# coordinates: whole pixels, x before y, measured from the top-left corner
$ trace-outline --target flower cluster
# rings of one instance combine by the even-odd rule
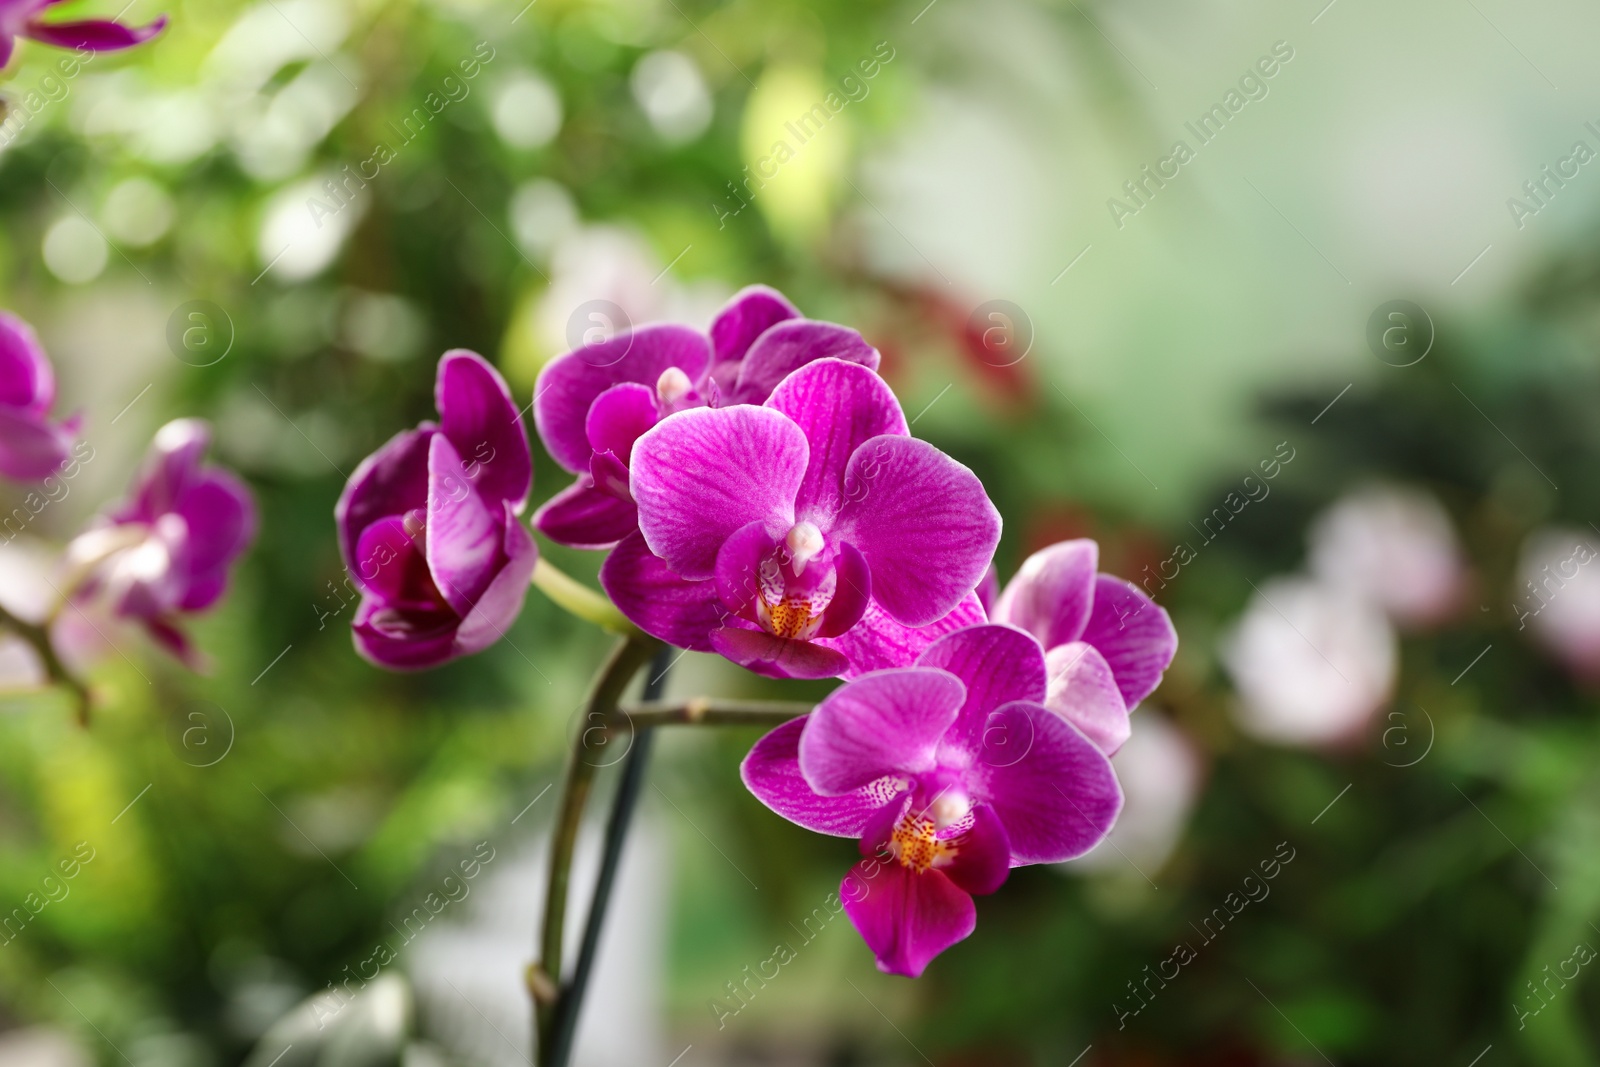
[[[577,478],[535,513],[533,526],[560,545],[609,551],[600,580],[616,608],[647,635],[682,648],[710,652],[772,678],[846,678],[811,714],[784,724],[757,744],[742,768],[747,787],[778,814],[816,831],[859,838],[865,859],[845,878],[846,909],[885,971],[913,976],[975,926],[973,896],[995,892],[1013,866],[1064,861],[1087,852],[1109,832],[1123,798],[1109,759],[1129,735],[1129,711],[1156,687],[1177,646],[1168,615],[1133,585],[1100,573],[1093,541],[1059,543],[1032,556],[988,608],[981,592],[1000,538],[1002,520],[975,473],[912,434],[896,397],[877,372],[879,353],[851,328],[806,319],[777,291],[753,286],[736,295],[703,332],[679,325],[651,325],[567,352],[543,368],[533,398],[534,423],[550,455]],[[485,648],[517,615],[536,552],[517,516],[530,492],[531,462],[517,407],[497,374],[475,354],[453,351],[439,364],[439,422],[400,434],[362,463],[336,511],[345,562],[365,593],[354,627],[360,653],[389,668],[427,667]]]
[[[126,499],[97,516],[62,552],[56,580],[48,582],[55,602],[30,605],[19,622],[33,629],[67,660],[83,664],[109,639],[95,617],[138,624],[159,645],[193,668],[202,660],[181,626],[185,617],[214,606],[225,592],[231,568],[255,537],[256,515],[252,494],[235,475],[202,462],[211,438],[210,426],[200,419],[181,419],[165,425],[156,434]],[[53,367],[32,329],[17,317],[0,311],[0,475],[25,483],[60,481],[75,474],[81,454],[73,447],[81,420],[52,421],[48,414],[55,395]]]

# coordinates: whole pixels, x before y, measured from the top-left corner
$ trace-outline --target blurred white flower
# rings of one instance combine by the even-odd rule
[[[131,177],[118,183],[108,193],[101,212],[102,222],[110,237],[124,245],[138,247],[150,245],[165,235],[175,220],[175,208],[172,198],[161,185],[145,177]]]
[[[511,148],[532,149],[544,146],[559,132],[562,120],[562,104],[559,96],[548,80],[531,70],[519,70],[510,74],[498,83],[493,90],[490,114],[495,131]]]
[[[70,214],[59,218],[45,233],[41,251],[46,267],[60,280],[69,284],[83,284],[97,278],[107,265],[109,251],[106,241],[95,227],[78,215]]]
[[[1198,794],[1202,775],[1201,757],[1194,743],[1163,714],[1146,704],[1130,717],[1131,735],[1113,757],[1113,765],[1125,795],[1125,804],[1108,837],[1087,854],[1060,866],[1060,870],[1125,871],[1135,877],[1154,875],[1166,862],[1181,837]]]
[[[694,140],[706,131],[712,117],[712,98],[701,73],[691,58],[680,52],[664,50],[645,54],[634,67],[630,79],[633,95],[658,135],[670,144],[679,144]]]
[[[524,183],[514,191],[509,207],[511,230],[520,248],[528,255],[544,260],[557,243],[577,230],[579,223],[578,208],[571,193],[560,183],[547,178],[537,178]]]
[[[1447,513],[1434,497],[1415,489],[1377,486],[1347,494],[1314,520],[1308,533],[1310,569],[1321,581],[1336,589],[1362,596],[1379,606],[1401,626],[1418,626],[1439,622],[1460,605],[1466,586],[1466,568],[1463,553]]]
[[[256,249],[263,272],[272,274],[282,281],[299,281],[314,276],[334,261],[365,208],[367,198],[364,189],[337,184],[342,176],[335,174],[323,179],[313,177],[281,189],[266,203]]]
[[[1241,698],[1236,715],[1242,729],[1260,739],[1278,743],[1314,745],[1343,741],[1357,735],[1390,696],[1397,669],[1397,637],[1384,613],[1359,595],[1302,576],[1269,580],[1258,592],[1224,644],[1222,658]]]
[[[1523,546],[1518,563],[1514,605],[1521,624],[1577,674],[1591,681],[1600,681],[1600,542],[1588,534],[1569,529],[1545,528],[1531,534]]]

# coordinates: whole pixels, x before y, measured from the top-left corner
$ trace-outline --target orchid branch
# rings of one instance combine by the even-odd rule
[[[611,632],[633,640],[648,640],[643,633],[618,610],[608,599],[562,571],[541,555],[536,562],[531,582],[557,605],[572,614]]]
[[[72,695],[80,723],[88,726],[91,698],[87,684],[73,673],[58,656],[50,637],[48,624],[37,624],[21,619],[0,605],[0,625],[8,628],[32,647],[38,655],[50,681],[64,686]]]
[[[577,732],[570,757],[554,828],[539,959],[529,967],[526,978],[535,1007],[535,1023],[541,1064],[549,1064],[560,987],[565,916],[573,855],[586,803],[593,786],[597,763],[590,758],[590,725]],[[616,714],[621,695],[636,673],[662,646],[658,640],[639,634],[618,642],[594,681],[585,705],[584,723],[606,723]]]
[[[639,729],[667,725],[705,725],[726,726],[747,725],[776,726],[810,712],[814,706],[811,702],[785,701],[730,700],[707,697],[696,697],[684,702],[671,704],[643,703],[620,707],[613,717],[612,729],[631,724]]]

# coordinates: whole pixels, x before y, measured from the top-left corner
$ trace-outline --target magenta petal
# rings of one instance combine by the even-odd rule
[[[799,311],[774,289],[760,285],[751,285],[738,292],[715,317],[709,330],[714,361],[718,363],[742,358],[753,341],[772,326],[784,320],[800,317]]]
[[[817,679],[837,676],[849,665],[840,653],[813,642],[777,637],[764,631],[730,625],[710,631],[711,648],[726,658],[752,672],[776,678]]]
[[[39,481],[57,472],[70,457],[72,437],[63,427],[50,423],[39,417],[12,408],[0,407],[0,475],[19,481],[30,482]]]
[[[989,565],[1000,536],[1001,519],[974,473],[922,440],[884,435],[862,445],[852,458],[845,478],[846,500],[833,534],[856,545],[871,567],[874,599],[899,620],[913,627],[928,624],[946,615],[977,585]]]
[[[597,488],[588,475],[581,475],[573,485],[559,492],[536,511],[533,520],[534,527],[559,544],[582,549],[608,549],[637,528],[637,512],[632,503]]]
[[[353,641],[359,654],[373,664],[391,670],[419,670],[439,665],[453,658],[459,617],[447,607],[428,613],[397,610],[374,598],[366,597],[358,607],[352,629]]]
[[[924,667],[869,673],[835,690],[813,710],[800,746],[801,769],[808,783],[820,794],[835,795],[856,790],[886,775],[922,773],[933,768],[938,741],[954,721],[965,699],[965,687],[952,673]]]
[[[975,595],[969,595],[943,619],[920,628],[910,627],[894,619],[875,603],[870,603],[861,620],[848,631],[836,637],[817,639],[822,643],[843,653],[851,664],[843,677],[854,678],[873,670],[911,666],[928,646],[947,633],[984,622],[984,615]]]
[[[95,51],[113,51],[135,46],[153,38],[165,28],[168,20],[163,16],[142,27],[130,27],[108,20],[88,20],[51,24],[31,22],[24,28],[23,35],[39,42],[61,48]]]
[[[792,373],[819,360],[831,358],[862,366],[866,370],[875,372],[879,364],[879,353],[864,341],[856,331],[835,324],[805,320],[791,320],[774,326],[762,334],[752,345],[741,363],[738,381],[733,391],[734,402],[761,403]]]
[[[753,623],[759,622],[756,606],[759,595],[760,570],[764,560],[776,550],[777,542],[766,531],[765,524],[759,521],[748,524],[729,537],[718,552],[714,580],[718,596],[732,613]]]
[[[198,611],[210,606],[223,592],[228,568],[254,539],[257,523],[254,501],[248,489],[235,477],[222,469],[203,472],[184,494],[175,511],[184,518],[189,530],[188,566],[190,585],[177,606],[183,611]]]
[[[973,809],[971,826],[953,841],[954,855],[950,863],[937,867],[962,890],[973,895],[987,895],[999,889],[1009,875],[1011,850],[1008,836],[999,818],[989,806],[980,804]]]
[[[871,574],[864,558],[851,544],[842,543],[835,561],[836,587],[833,598],[824,611],[822,621],[817,633],[822,638],[836,637],[849,631],[861,621],[871,603]]]
[[[462,620],[455,638],[455,653],[462,656],[475,653],[499,641],[520,614],[537,560],[537,547],[529,531],[519,523],[510,501],[502,501],[504,532],[500,553],[505,562]]]
[[[608,596],[623,614],[647,633],[677,647],[705,652],[712,651],[710,631],[727,624],[729,612],[721,602],[712,581],[687,581],[672,573],[659,558],[650,553],[640,534],[634,530],[621,540],[601,566],[600,581]]]
[[[653,426],[659,419],[655,390],[637,383],[622,383],[611,387],[598,396],[591,406],[586,419],[586,435],[591,447],[597,452],[611,452],[625,464],[638,437]]]
[[[687,327],[666,324],[644,327],[557,357],[543,368],[535,385],[534,416],[540,437],[555,460],[574,474],[587,469],[591,449],[585,428],[591,404],[607,389],[622,382],[635,382],[654,390],[662,373],[673,366],[682,370],[692,383],[705,371],[710,350],[705,336]]]
[[[1029,556],[1002,593],[993,613],[994,620],[1016,626],[1032,633],[1046,649],[1079,639],[1089,619],[1094,599],[1096,569],[1098,565],[1098,545],[1092,539],[1079,539],[1054,544]]]
[[[741,765],[741,779],[754,796],[781,817],[815,832],[843,837],[860,837],[873,814],[887,803],[899,788],[897,780],[885,779],[852,792],[836,796],[821,796],[811,789],[800,772],[797,747],[809,716],[803,716],[777,727],[756,743]]]
[[[200,474],[204,455],[211,442],[211,427],[204,419],[184,418],[167,423],[157,431],[137,479],[131,499],[112,515],[118,521],[153,522],[158,516],[174,509]]]
[[[1108,575],[1099,575],[1095,581],[1093,610],[1081,638],[1096,647],[1110,666],[1128,708],[1132,709],[1155,689],[1176,652],[1178,637],[1167,612],[1131,583]]]
[[[1013,865],[1062,861],[1083,854],[1105,837],[1122,806],[1122,793],[1108,758],[1088,739],[1063,718],[1039,705],[1016,701],[992,713],[985,731],[985,746],[966,774],[974,799],[992,804],[1010,839]]]
[[[970,935],[976,926],[976,909],[971,896],[937,869],[917,872],[894,861],[860,860],[841,883],[840,894],[846,912],[874,955],[880,971],[913,978],[919,977],[935,956]]]
[[[498,513],[500,503],[511,505],[511,501],[495,501],[493,506],[475,491],[467,479],[461,460],[450,440],[442,435],[433,436],[429,456],[429,487],[426,522],[425,553],[434,582],[450,607],[463,617],[469,613],[503,563],[503,524]]]
[[[438,365],[435,392],[441,430],[459,455],[475,488],[488,501],[508,500],[518,512],[525,505],[532,483],[532,459],[526,433],[518,408],[504,379],[484,358],[469,350],[457,349],[445,353]]]
[[[1049,677],[1048,692],[1043,702],[1046,707],[1063,717],[1098,746],[1108,756],[1113,755],[1130,735],[1129,713],[1111,668],[1097,650],[1087,642],[1072,642],[1051,648],[1045,658]]]
[[[43,414],[53,405],[55,396],[55,384],[52,366],[32,326],[11,313],[0,312],[0,407],[18,408],[36,414]]]
[[[945,669],[962,680],[968,693],[959,718],[945,738],[945,743],[974,753],[982,748],[984,730],[990,713],[1011,701],[1043,702],[1046,692],[1046,664],[1044,654],[1031,635],[1010,627],[992,624],[969,627],[946,635],[934,642],[916,660],[918,666]]]
[[[428,497],[428,458],[431,439],[437,431],[431,423],[424,423],[416,429],[399,432],[360,464],[348,482],[336,506],[335,515],[341,552],[348,568],[357,560],[356,543],[362,530],[376,520],[426,506]]]
[[[362,532],[358,546],[358,561],[351,571],[359,584],[391,607],[404,610],[437,611],[442,604],[424,558],[399,517],[389,517],[372,524]]]
[[[776,411],[741,404],[730,408],[685,410],[663,420],[638,440],[631,466],[631,491],[639,509],[640,529],[649,547],[675,572],[684,578],[703,579],[713,576],[718,551],[728,538],[752,521],[763,521],[773,537],[781,537],[794,522],[793,501],[805,471],[808,449],[802,432],[790,419]]]
[[[908,432],[904,416],[892,392],[876,373],[859,365],[834,359],[810,364],[781,381],[764,406],[787,414],[802,429],[809,446],[809,464],[795,503],[797,517],[813,521],[825,529],[845,503],[845,473],[853,455],[867,441],[883,435],[906,436]]]

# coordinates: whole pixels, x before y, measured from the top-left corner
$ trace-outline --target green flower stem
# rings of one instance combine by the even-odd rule
[[[648,640],[608,599],[560,570],[541,555],[537,561],[531,582],[556,604],[573,615],[593,623],[609,631],[628,638]]]
[[[807,702],[781,701],[743,701],[697,697],[680,704],[663,704],[647,703],[619,707],[612,717],[612,729],[616,729],[630,725],[640,729],[666,725],[752,725],[775,726],[813,711],[814,705]]]
[[[587,798],[592,790],[597,764],[591,749],[591,723],[608,723],[617,711],[621,695],[638,670],[663,646],[655,639],[639,634],[619,640],[593,683],[569,761],[552,836],[551,854],[539,961],[528,968],[527,983],[534,1002],[540,1064],[549,1064],[550,1044],[561,982],[564,924],[573,854]]]
[[[0,625],[9,629],[28,643],[38,654],[50,680],[67,688],[72,695],[80,723],[87,727],[89,720],[91,698],[87,685],[67,668],[58,655],[51,641],[47,624],[34,624],[19,618],[0,606]]]

